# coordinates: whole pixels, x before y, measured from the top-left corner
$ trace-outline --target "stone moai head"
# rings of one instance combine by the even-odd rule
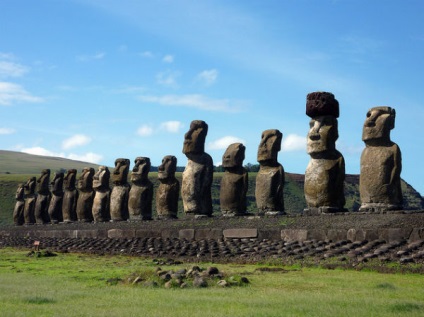
[[[230,145],[229,145],[222,158],[222,165],[225,169],[229,169],[238,168],[242,167],[243,161],[245,157],[245,147],[243,144],[239,143],[234,143]]]
[[[262,132],[261,140],[258,149],[257,157],[257,161],[262,165],[276,165],[277,163],[278,152],[281,150],[281,144],[283,135],[279,130],[275,129],[270,129]]]
[[[75,188],[76,178],[77,170],[75,169],[69,169],[66,174],[64,178],[64,186],[66,190],[74,190]]]
[[[176,157],[171,155],[167,155],[162,159],[162,163],[158,168],[158,179],[161,180],[170,179],[174,179],[175,177],[176,168],[177,164],[177,159]]]
[[[36,177],[32,177],[24,184],[25,195],[33,195],[35,193],[36,181]]]
[[[362,139],[367,145],[382,145],[390,143],[390,131],[394,128],[395,124],[395,118],[396,114],[395,110],[390,107],[375,107],[368,110],[367,114],[363,128]]]
[[[338,138],[338,124],[337,119],[339,115],[339,102],[335,99],[333,94],[326,92],[314,92],[307,95],[306,114],[311,118],[310,123],[310,127],[307,138],[307,151],[309,155],[319,154],[335,150],[335,143]]]
[[[24,198],[24,185],[23,183],[19,183],[15,195],[15,200],[23,200]]]
[[[37,192],[41,193],[45,193],[49,191],[50,173],[50,169],[43,169],[41,172],[40,178],[37,181]]]
[[[95,172],[94,168],[89,167],[85,167],[82,171],[80,176],[78,180],[78,189],[85,191],[92,191],[93,187],[93,179]]]
[[[54,175],[52,182],[51,181],[52,191],[54,193],[59,193],[63,191],[63,190],[64,172],[56,172]]]
[[[148,179],[148,174],[150,171],[151,165],[150,158],[146,157],[138,157],[134,160],[135,165],[132,170],[131,176],[130,177],[132,182],[138,184],[136,183],[141,183],[146,180]]]
[[[107,166],[99,166],[98,171],[94,174],[93,179],[93,188],[96,189],[109,189],[110,172]]]
[[[119,158],[115,160],[115,168],[112,175],[112,180],[115,185],[122,185],[127,183],[128,175],[130,164],[130,160],[125,158]]]
[[[204,153],[204,146],[206,137],[208,130],[208,125],[203,121],[199,120],[195,120],[191,122],[189,131],[185,135],[184,143],[183,148],[183,153],[187,155],[194,154],[200,154]]]

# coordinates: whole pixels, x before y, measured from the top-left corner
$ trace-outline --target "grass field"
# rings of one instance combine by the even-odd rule
[[[200,289],[191,287],[183,289],[175,288],[171,289],[146,287],[139,284],[127,283],[128,277],[136,275],[147,277],[154,275],[157,266],[149,259],[119,256],[110,257],[73,254],[59,254],[54,257],[28,257],[26,250],[0,249],[0,316],[203,316],[405,316],[423,316],[424,306],[424,276],[413,274],[384,274],[373,272],[346,270],[328,270],[320,268],[285,267],[264,265],[219,265],[208,263],[198,263],[202,267],[214,265],[227,274],[237,274],[247,277],[250,282],[247,286],[223,288],[216,286]],[[177,266],[161,266],[162,269],[190,268],[193,264],[181,264]],[[118,280],[122,282],[110,283]]]

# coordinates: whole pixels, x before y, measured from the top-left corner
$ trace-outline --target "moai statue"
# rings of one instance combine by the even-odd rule
[[[325,92],[314,92],[307,95],[306,114],[311,118],[310,123],[310,127],[307,138],[307,151],[311,158],[306,170],[305,175],[304,193],[307,205],[306,214],[332,213],[344,211],[345,200],[344,193],[345,165],[343,156],[335,147],[336,140],[338,139],[338,130],[339,104],[332,93]]]
[[[188,159],[186,167],[182,175],[182,185],[181,192],[183,203],[184,212],[198,217],[207,216],[212,216],[213,209],[212,208],[211,188],[213,177],[213,161],[210,155],[204,152],[204,146],[205,140],[208,130],[208,126],[204,121],[198,120],[191,121],[190,130],[185,134],[185,138],[183,148],[183,152]]]
[[[93,216],[92,211],[94,195],[93,184],[93,179],[95,172],[94,168],[89,167],[85,167],[82,171],[77,183],[78,195],[77,205],[76,209],[77,217],[79,222],[90,222],[93,220]]]
[[[256,178],[256,186],[255,191],[256,203],[259,214],[272,215],[279,215],[284,214],[284,203],[283,192],[285,177],[283,166],[277,161],[278,153],[281,148],[282,134],[277,128],[263,131],[258,149],[257,160],[260,165]]]
[[[76,169],[69,169],[66,174],[64,178],[64,188],[65,188],[63,197],[62,208],[63,222],[68,223],[73,222],[77,220],[76,209],[78,194],[75,184],[76,182],[76,176],[77,172]]]
[[[129,196],[130,186],[128,182],[128,175],[130,163],[130,159],[121,158],[115,159],[115,168],[112,174],[112,180],[114,185],[111,192],[110,207],[111,221],[120,221],[127,220],[129,216],[128,213],[128,200]]]
[[[17,226],[23,225],[24,223],[24,209],[25,205],[24,194],[24,184],[19,184],[16,191],[15,196],[16,203],[15,204],[13,215],[14,224]]]
[[[109,184],[110,176],[110,172],[107,166],[99,166],[98,170],[95,174],[93,178],[93,187],[95,194],[92,209],[92,213],[94,222],[105,222],[110,220],[109,204],[110,202],[110,189]]]
[[[34,214],[35,216],[36,224],[44,224],[50,222],[48,211],[51,195],[49,188],[50,178],[50,169],[43,169],[41,173],[40,177],[37,181],[37,195]]]
[[[35,218],[34,213],[35,209],[36,197],[35,191],[36,185],[36,177],[32,177],[25,183],[24,188],[24,198],[25,202],[24,209],[24,224],[27,225],[31,225],[35,223]]]
[[[156,192],[156,211],[159,219],[176,219],[178,212],[178,202],[180,187],[180,183],[175,177],[176,168],[177,164],[177,158],[171,155],[167,155],[162,160],[162,164],[158,168],[158,179],[160,183],[158,188]]]
[[[64,174],[63,172],[56,172],[51,183],[52,188],[51,192],[52,196],[50,202],[48,210],[49,217],[52,224],[56,224],[63,221],[62,213],[62,209],[64,192],[63,190]]]
[[[401,181],[400,176],[402,167],[401,158],[401,153],[398,145],[390,140],[390,131],[395,127],[395,110],[390,107],[374,107],[369,110],[363,127],[362,139],[366,146],[361,155],[360,186],[359,185],[361,204],[360,211],[373,212],[380,212],[403,209],[403,199],[401,189]]]
[[[135,160],[135,165],[132,170],[130,178],[132,185],[129,194],[128,206],[129,212],[129,220],[131,221],[152,220],[152,211],[153,189],[153,183],[149,180],[148,175],[151,165],[150,158],[146,157],[137,157]]]
[[[225,171],[221,181],[220,196],[220,208],[223,216],[241,216],[246,214],[247,204],[246,199],[246,195],[248,187],[248,173],[242,164],[245,157],[245,146],[240,143],[235,143],[230,145],[229,145],[222,158],[222,166],[224,167]]]

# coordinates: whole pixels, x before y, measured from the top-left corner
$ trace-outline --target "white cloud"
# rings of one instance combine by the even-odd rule
[[[145,51],[141,53],[140,52],[140,56],[147,58],[153,58],[154,56],[155,55],[151,52],[149,51]]]
[[[153,132],[153,128],[151,126],[147,125],[142,125],[144,126],[139,127],[137,131],[137,134],[141,136],[148,136],[152,134]]]
[[[7,135],[12,134],[16,132],[14,129],[8,128],[0,128],[0,135]]]
[[[139,96],[139,100],[143,102],[152,103],[156,103],[161,105],[170,106],[180,106],[194,108],[202,110],[210,111],[231,112],[239,112],[241,108],[239,104],[234,105],[230,105],[230,101],[227,99],[210,99],[202,95],[196,94],[190,94],[186,95],[171,95],[157,96],[147,95]]]
[[[284,137],[283,136],[282,144],[281,149],[282,147],[282,152],[304,151],[306,151],[306,136],[301,136],[294,134],[290,134]]]
[[[0,77],[19,77],[23,75],[27,72],[28,72],[28,68],[22,65],[16,63],[5,61],[0,61]]]
[[[162,61],[166,63],[173,63],[174,61],[174,56],[172,55],[166,55],[164,56]]]
[[[53,152],[47,149],[40,147],[34,147],[30,148],[23,148],[19,151],[26,153],[36,155],[55,157],[67,158],[68,159],[81,161],[88,162],[96,164],[99,164],[103,158],[101,155],[90,152],[83,154],[73,154],[73,153],[66,155],[65,153],[61,152]]]
[[[22,148],[21,151],[22,152],[35,155],[47,156],[58,157],[65,157],[65,155],[63,152],[57,153],[59,152],[53,152],[44,148],[40,147],[32,147],[30,148]]]
[[[178,121],[168,121],[160,124],[160,128],[167,131],[167,132],[174,133],[178,133],[183,126],[182,122]]]
[[[28,92],[22,87],[20,85],[8,82],[0,82],[0,105],[10,105],[16,102],[23,102],[36,103],[44,101],[42,98],[32,95]]]
[[[77,134],[65,140],[62,143],[62,149],[66,150],[69,149],[76,147],[85,145],[91,142],[91,138],[85,135],[79,134]]]
[[[106,54],[107,53],[101,52],[98,53],[90,55],[79,55],[75,58],[79,61],[82,62],[86,62],[94,60],[99,60],[104,58]]]
[[[0,52],[0,59],[6,59],[11,60],[15,59],[15,56],[11,53],[6,53]]]
[[[210,150],[220,150],[227,149],[227,148],[230,144],[237,143],[241,143],[245,144],[245,140],[241,139],[237,137],[231,136],[225,136],[221,138],[216,140],[209,143],[208,142],[207,148]]]
[[[178,86],[177,79],[180,75],[180,73],[176,72],[166,71],[168,72],[162,72],[157,74],[156,76],[156,80],[158,84],[174,88],[177,88]]]
[[[204,85],[209,86],[213,84],[214,84],[217,79],[218,75],[218,71],[216,69],[213,69],[209,70],[205,70],[201,72],[197,75],[197,81],[202,82]]]
[[[104,156],[95,153],[89,152],[88,153],[82,154],[81,155],[75,154],[72,153],[67,156],[68,159],[76,160],[86,162],[97,164],[98,164],[102,161],[103,157]]]

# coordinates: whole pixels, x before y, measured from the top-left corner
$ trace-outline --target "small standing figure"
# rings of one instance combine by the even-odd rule
[[[175,175],[177,163],[177,158],[171,155],[167,155],[162,160],[162,164],[158,168],[158,179],[160,183],[158,188],[156,192],[156,211],[159,219],[176,219],[178,212],[178,201],[179,197],[180,185],[179,181],[176,179]]]
[[[14,209],[13,216],[14,223],[17,227],[24,224],[24,209],[25,205],[24,194],[24,183],[23,185],[22,183],[18,185],[15,195],[15,199],[16,201]]]
[[[203,121],[199,120],[195,120],[191,122],[189,131],[185,134],[185,138],[183,148],[183,152],[188,159],[186,167],[182,175],[182,181],[181,194],[183,202],[184,212],[190,214],[197,216],[212,216],[213,211],[212,206],[211,188],[213,177],[213,161],[210,155],[204,152],[205,139],[208,131],[208,125]]]
[[[260,144],[258,148],[257,159],[260,165],[256,178],[256,186],[255,191],[256,203],[259,214],[272,215],[280,215],[284,214],[284,204],[283,191],[285,179],[284,167],[277,161],[278,153],[281,148],[282,134],[277,128],[263,131]]]
[[[111,221],[122,221],[128,219],[128,202],[129,196],[130,186],[128,182],[128,175],[130,164],[130,160],[123,158],[119,158],[115,160],[115,168],[112,174],[112,180],[114,185],[111,192],[110,207]]]
[[[311,117],[310,123],[310,127],[307,138],[307,151],[311,158],[305,173],[305,182],[304,189],[306,202],[308,207],[304,212],[308,214],[331,213],[345,211],[344,207],[345,203],[344,190],[345,168],[345,162],[341,153],[336,150],[335,144],[338,137],[338,130],[339,104],[332,93],[325,92],[314,92],[307,95],[306,114]]]
[[[64,194],[63,189],[64,172],[56,172],[51,183],[52,189],[51,193],[52,197],[50,201],[48,212],[50,219],[51,224],[56,224],[63,221],[62,212],[63,198]]]
[[[110,178],[110,172],[107,166],[99,166],[98,170],[95,174],[93,178],[93,187],[95,194],[93,203],[92,212],[94,222],[107,222],[110,218],[109,206],[110,198],[110,188],[109,184]]]
[[[51,195],[49,188],[50,178],[50,169],[43,169],[41,173],[40,177],[37,181],[37,196],[34,213],[35,215],[36,224],[42,224],[49,223],[50,221],[48,213],[48,209],[50,201]]]
[[[93,220],[92,209],[94,196],[93,183],[93,179],[95,172],[94,168],[89,167],[85,167],[82,171],[77,183],[78,194],[78,198],[76,210],[78,221],[83,222],[90,222]]]
[[[24,188],[24,197],[25,201],[24,212],[24,224],[27,225],[31,225],[35,223],[35,218],[34,214],[36,198],[35,190],[36,184],[36,177],[32,177],[25,183]]]
[[[222,159],[222,166],[224,167],[225,171],[221,181],[220,196],[220,208],[223,216],[241,216],[246,214],[247,205],[246,200],[246,195],[248,187],[248,173],[242,164],[245,157],[245,146],[240,143],[235,143],[230,145],[229,145]]]
[[[369,110],[363,127],[362,139],[366,146],[361,155],[360,186],[360,192],[361,204],[360,211],[373,212],[380,212],[403,209],[403,198],[401,188],[401,180],[400,176],[402,167],[401,156],[401,152],[397,144],[391,141],[390,136],[390,131],[395,127],[395,109],[388,107],[374,107]]]
[[[63,222],[68,223],[73,222],[77,220],[76,210],[76,206],[78,197],[78,193],[75,186],[76,180],[76,176],[77,172],[76,169],[69,169],[66,174],[64,178],[64,188],[65,188],[62,207]]]
[[[153,189],[153,183],[149,180],[148,176],[151,166],[150,158],[146,157],[137,157],[135,160],[135,165],[132,170],[131,176],[130,177],[132,184],[129,195],[129,200],[128,204],[129,212],[129,220],[131,221],[152,220],[152,211]]]

